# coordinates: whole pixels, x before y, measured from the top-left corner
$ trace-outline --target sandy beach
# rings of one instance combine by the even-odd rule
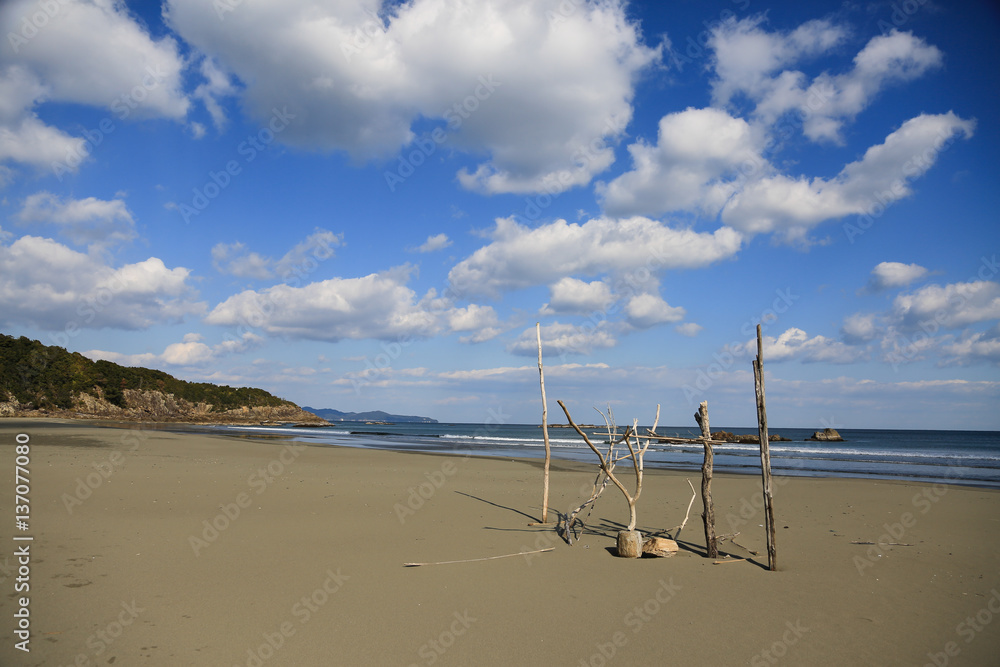
[[[628,515],[621,493],[607,489],[580,540],[570,547],[547,528],[527,525],[538,518],[541,500],[541,461],[474,458],[299,445],[282,439],[241,438],[110,427],[97,423],[13,419],[0,421],[1,506],[5,514],[0,572],[3,627],[0,665],[590,665],[675,663],[691,665],[996,665],[1000,643],[1000,494],[982,489],[865,480],[778,478],[775,493],[779,572],[766,572],[766,557],[719,564],[705,558],[700,500],[696,500],[677,557],[624,560],[613,556],[615,534]],[[740,531],[739,544],[765,553],[759,477],[717,475],[712,486],[720,534]],[[638,506],[638,529],[653,534],[681,523],[691,494],[683,473],[649,470]],[[588,495],[596,467],[560,462],[553,466],[551,508],[565,512]],[[14,529],[16,435],[28,435],[30,530]],[[26,607],[30,620],[30,653],[17,650],[17,614]],[[402,564],[480,558],[549,548],[553,551],[493,560],[413,567]],[[29,575],[19,577],[16,550],[27,546]],[[739,559],[748,552],[726,543],[723,550]],[[31,589],[16,593],[20,577]]]

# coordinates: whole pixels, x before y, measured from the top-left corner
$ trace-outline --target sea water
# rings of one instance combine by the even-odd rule
[[[838,429],[844,442],[827,442],[807,440],[816,429],[772,428],[769,432],[791,440],[770,443],[772,472],[778,475],[876,478],[962,484],[1000,488],[1000,431],[887,430]],[[213,429],[254,435],[279,435],[315,445],[330,445],[482,456],[541,458],[545,455],[542,429],[536,425],[502,424],[481,424],[399,423],[390,425],[343,422],[327,427],[258,426],[218,426]],[[700,471],[704,452],[701,443],[664,444],[652,443],[645,457],[645,467]],[[760,474],[760,452],[757,444],[726,443],[714,445],[714,470],[718,472]],[[596,463],[596,456],[572,428],[549,428],[552,457]],[[693,438],[700,434],[692,427],[657,427],[657,435]],[[584,429],[592,442],[606,452],[609,431],[605,427]],[[756,428],[715,427],[738,434],[756,434]]]

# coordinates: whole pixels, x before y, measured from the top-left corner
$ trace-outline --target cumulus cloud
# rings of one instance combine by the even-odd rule
[[[946,357],[945,364],[970,365],[984,362],[1000,365],[1000,325],[995,325],[987,331],[968,334],[943,346],[941,351]]]
[[[672,228],[660,222],[640,217],[622,219],[598,218],[579,224],[559,220],[533,228],[522,226],[512,219],[498,218],[489,243],[451,269],[448,280],[456,293],[496,295],[503,291],[543,284],[552,284],[571,275],[594,276],[607,273],[622,273],[644,267],[652,272],[669,269],[699,268],[733,256],[740,248],[743,236],[730,228],[722,228],[712,233]]]
[[[819,335],[811,337],[802,329],[791,327],[777,337],[763,336],[764,359],[775,363],[794,360],[805,362],[821,362],[839,364],[851,363],[866,358],[868,351]],[[732,350],[733,354],[751,357],[756,356],[757,344],[754,339]]]
[[[738,21],[734,18],[721,22],[711,33],[708,45],[712,51],[711,66],[716,76],[713,86],[713,102],[718,105],[728,104],[734,96],[742,93],[754,99],[761,97],[774,87],[773,73],[804,58],[820,55],[843,42],[847,35],[846,29],[826,20],[815,20],[807,22],[790,32],[767,32],[760,27],[765,21],[763,14]]]
[[[216,306],[205,319],[206,323],[225,326],[247,325],[259,328],[271,335],[329,341],[372,338],[386,340],[412,336],[428,336],[439,329],[438,319],[406,284],[413,270],[409,265],[357,278],[335,278],[306,284],[300,287],[281,284],[258,291],[248,290],[232,296]]]
[[[865,292],[876,293],[899,287],[905,287],[927,275],[929,270],[916,264],[907,264],[896,262],[882,262],[873,269],[870,278],[865,288]]]
[[[894,300],[888,318],[895,327],[904,332],[936,330],[940,328],[955,329],[978,323],[1000,319],[1000,283],[989,281],[974,281],[944,285],[931,284],[912,292],[898,295]]]
[[[189,315],[197,315],[205,312],[205,303],[196,301],[197,293],[190,284],[190,270],[182,267],[169,268],[158,258],[152,257],[143,261],[114,268],[95,256],[77,252],[51,239],[25,235],[8,245],[0,245],[0,324],[7,326],[32,326],[43,329],[92,328],[145,329],[156,324],[179,322]]]
[[[766,32],[760,27],[765,18],[758,16],[737,21],[733,19],[723,22],[713,31],[709,44],[713,51],[712,65],[717,77],[713,85],[713,102],[723,106],[740,93],[756,104],[753,114],[767,125],[791,110],[803,115],[803,133],[812,140],[824,140],[840,143],[843,124],[853,119],[888,85],[918,78],[931,69],[942,66],[943,56],[940,50],[909,33],[892,30],[889,34],[876,36],[855,56],[852,69],[840,74],[823,73],[810,82],[802,72],[784,68],[805,57],[819,55],[842,43],[847,34],[846,30],[825,20],[809,21],[790,33]]]
[[[763,29],[763,15],[738,21],[726,20],[712,31],[713,107],[671,113],[660,119],[656,144],[639,140],[628,147],[632,169],[597,188],[605,211],[612,215],[654,215],[679,211],[715,218],[745,234],[773,233],[786,242],[808,242],[808,231],[824,221],[877,211],[911,194],[910,184],[928,170],[957,137],[971,138],[976,121],[959,118],[955,113],[923,114],[911,119],[833,177],[796,175],[776,166],[770,158],[796,126],[776,122],[791,112],[802,118],[802,132],[811,139],[839,142],[843,125],[852,120],[890,83],[913,80],[942,63],[941,51],[910,34],[896,31],[873,38],[856,56],[851,71],[837,75],[823,74],[810,81],[803,73],[786,68],[804,58],[825,54],[842,43],[848,31],[826,20],[811,21],[790,32],[769,32]],[[735,116],[739,101],[748,99],[755,105],[745,119]]]
[[[624,308],[629,324],[640,329],[649,328],[658,324],[678,322],[683,319],[686,313],[684,308],[671,306],[658,295],[648,294],[638,294],[629,298]]]
[[[116,121],[129,117],[165,117],[179,120],[185,117],[189,103],[182,90],[181,73],[185,65],[177,44],[171,36],[154,39],[134,18],[123,3],[102,1],[62,0],[54,4],[57,14],[28,39],[24,38],[22,19],[39,11],[39,5],[32,0],[14,0],[0,4],[0,33],[7,36],[0,45],[0,52],[6,65],[0,72],[0,154],[0,160],[24,163],[40,167],[62,162],[64,170],[73,171],[88,153],[85,141],[71,136],[41,121],[34,109],[43,102],[65,102],[110,108]]]
[[[469,334],[459,338],[460,342],[469,343],[480,343],[494,338],[501,332],[497,315],[494,309],[490,306],[483,306],[476,304],[471,304],[467,307],[450,309],[445,315],[450,332],[470,332]]]
[[[607,184],[597,184],[605,211],[615,215],[648,215],[675,212],[690,212],[713,218],[718,215],[724,223],[746,234],[776,233],[786,240],[802,241],[809,230],[827,220],[865,214],[911,195],[910,183],[925,173],[957,137],[971,138],[977,122],[960,118],[955,114],[921,115],[904,122],[899,129],[889,134],[883,143],[870,147],[860,160],[848,164],[833,178],[794,176],[782,173],[765,157],[766,147],[775,140],[763,130],[720,109],[689,109],[662,117],[656,146],[640,141],[629,146],[632,168]]]
[[[594,325],[588,324],[580,326],[567,323],[555,323],[541,327],[541,335],[544,354],[552,356],[564,356],[570,354],[590,355],[595,349],[612,348],[618,343],[612,326],[606,320]],[[536,356],[538,351],[536,329],[532,327],[523,331],[520,336],[505,348],[509,353],[522,356]]]
[[[851,344],[861,344],[869,342],[873,340],[883,331],[877,322],[877,314],[873,313],[856,313],[846,317],[840,330],[841,336],[846,343]]]
[[[705,329],[702,326],[692,322],[678,324],[674,329],[683,336],[690,337],[696,336]]]
[[[846,318],[840,330],[842,339],[849,345],[861,345],[877,341],[884,361],[893,365],[924,360],[935,354],[941,363],[965,365],[992,361],[998,324],[985,332],[971,330],[974,326],[1000,321],[1000,283],[989,281],[971,281],[944,285],[930,284],[916,290],[897,295],[888,309],[878,313],[856,313]],[[885,276],[902,278],[917,272],[909,265],[900,265],[903,269],[886,271]]]
[[[466,188],[488,193],[558,191],[586,183],[614,161],[613,145],[631,119],[635,80],[640,72],[659,60],[660,50],[643,45],[639,27],[628,18],[621,0],[573,5],[568,12],[561,1],[471,3],[460,0],[422,0],[385,7],[376,0],[318,5],[306,0],[245,3],[219,20],[216,6],[196,0],[169,0],[164,10],[168,23],[186,40],[234,74],[246,87],[241,96],[246,109],[256,119],[267,119],[273,107],[287,105],[297,118],[281,135],[280,141],[310,149],[343,150],[360,159],[387,158],[417,139],[411,126],[421,117],[435,121],[448,132],[450,146],[489,158],[474,168],[460,171],[459,180]],[[271,55],[282,52],[281,62]]]
[[[100,200],[93,197],[65,200],[47,191],[42,191],[27,197],[17,218],[23,225],[54,225],[64,236],[77,245],[85,245],[97,248],[106,248],[116,244],[130,241],[136,237],[135,222],[131,213],[122,199]]]
[[[628,146],[634,168],[605,185],[597,185],[605,211],[612,215],[644,214],[685,210],[698,211],[714,217],[738,185],[747,169],[756,171],[763,162],[760,152],[764,142],[763,134],[753,129],[745,120],[733,117],[724,110],[711,108],[699,109],[689,108],[684,111],[669,114],[660,119],[657,145],[649,145],[641,140]]]
[[[239,339],[231,338],[212,346],[202,342],[204,337],[197,333],[188,333],[183,337],[182,342],[169,344],[161,354],[147,353],[131,354],[100,350],[90,350],[82,353],[93,360],[105,360],[127,366],[143,366],[147,367],[164,366],[204,366],[225,356],[249,351],[256,348],[263,342],[263,338],[251,332],[245,332]]]
[[[610,286],[606,281],[600,280],[587,282],[570,277],[565,277],[550,286],[550,301],[542,307],[540,312],[547,315],[551,314],[566,313],[585,314],[606,309],[615,299]]]
[[[957,136],[972,137],[975,121],[962,119],[951,112],[937,115],[921,115],[907,121],[897,130],[888,135],[884,143],[869,148],[861,159],[847,165],[833,179],[792,177],[780,173],[751,180],[728,200],[720,213],[723,222],[747,234],[775,232],[787,240],[802,240],[809,230],[824,221],[852,215],[861,215],[894,202],[911,194],[909,183],[924,173],[934,164],[940,152]]]

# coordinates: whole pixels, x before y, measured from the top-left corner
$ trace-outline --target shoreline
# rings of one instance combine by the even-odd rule
[[[250,432],[239,435],[221,429],[226,427],[245,428],[269,428],[275,425],[186,422],[141,422],[99,418],[92,419],[6,417],[0,420],[0,428],[6,421],[15,422],[19,419],[68,427],[92,425],[119,429],[161,431],[189,434],[217,435],[241,439],[256,438],[300,439],[311,446],[354,448],[451,456],[468,456],[470,451],[458,445],[450,449],[439,443],[425,448],[416,448],[392,441],[338,442],[312,443],[308,436],[289,433],[262,433]],[[982,489],[1000,489],[998,483],[961,477],[824,470],[806,468],[798,464],[799,459],[772,455],[773,475],[810,479],[852,479],[907,483],[940,484]],[[528,452],[522,451],[513,454],[497,453],[496,448],[484,447],[482,451],[473,449],[471,455],[480,458],[492,458],[506,460],[542,461],[544,454],[540,447],[527,447]],[[646,470],[663,470],[680,474],[700,476],[700,457],[697,463],[662,462],[646,458]],[[715,473],[746,477],[760,477],[760,469],[755,455],[747,458],[753,462],[743,465],[721,463],[717,458]],[[586,467],[597,463],[582,445],[577,452],[558,447],[553,448],[553,461],[573,462]],[[405,437],[405,434],[352,431],[351,436],[383,436]],[[716,456],[730,454],[716,447]],[[413,434],[414,438],[428,438],[428,434]],[[655,445],[650,451],[655,453],[659,450]],[[753,443],[725,443],[730,444],[757,444]],[[781,461],[789,462],[782,466]]]
[[[764,562],[726,541],[722,550],[745,560],[716,565],[705,558],[699,499],[695,502],[676,557],[627,561],[613,556],[615,534],[628,515],[621,492],[607,488],[578,542],[570,547],[546,527],[527,525],[538,518],[541,490],[540,461],[310,445],[286,439],[112,428],[87,422],[60,424],[31,420],[0,420],[0,458],[5,468],[0,507],[13,508],[15,435],[30,436],[32,553],[30,603],[32,630],[30,655],[12,649],[13,579],[4,580],[2,664],[81,664],[248,665],[341,664],[464,665],[645,663],[669,657],[691,664],[735,665],[782,664],[933,664],[931,656],[959,650],[962,665],[991,665],[1000,646],[1000,617],[974,632],[965,620],[998,605],[1000,586],[1000,492],[961,486],[837,478],[774,477],[779,572],[766,572]],[[712,479],[718,534],[739,531],[738,544],[764,554],[759,477],[721,474]],[[648,468],[638,508],[639,529],[650,535],[680,523],[692,494],[681,472]],[[568,511],[589,494],[597,466],[554,459],[549,511]],[[549,548],[553,551],[490,561],[407,568],[402,563],[473,559]]]

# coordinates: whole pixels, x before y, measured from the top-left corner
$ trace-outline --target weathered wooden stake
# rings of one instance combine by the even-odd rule
[[[549,490],[550,452],[550,445],[547,421],[547,406],[544,381],[544,377],[542,357],[542,348],[540,332],[540,323],[536,323],[536,334],[538,345],[538,366],[539,370],[542,402],[542,425],[545,455],[543,471],[543,490],[542,513],[541,524],[547,523],[548,502]]]
[[[753,362],[759,433],[759,441],[761,461],[763,493],[769,570],[773,571],[777,570],[775,536],[775,529],[773,509],[772,482],[770,460],[766,410],[763,365],[763,348],[761,326],[757,324],[757,357]]]
[[[704,509],[703,516],[708,558],[718,558],[718,548],[715,530],[714,505],[711,494],[711,484],[713,468],[713,453],[712,446],[709,441],[711,437],[707,405],[707,401],[702,401],[698,411],[694,416],[701,429],[704,449],[704,460],[702,468],[702,496]]]

